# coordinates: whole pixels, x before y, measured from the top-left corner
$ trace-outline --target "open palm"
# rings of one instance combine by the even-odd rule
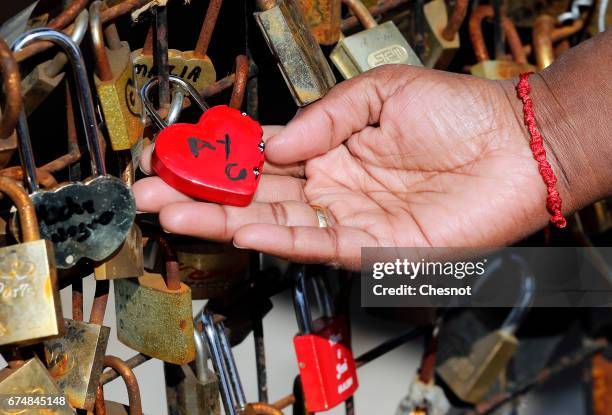
[[[134,187],[139,211],[159,212],[162,226],[170,232],[223,241],[233,240],[234,244],[298,261],[331,263],[354,269],[359,268],[360,248],[366,246],[500,246],[511,242],[543,226],[547,220],[545,205],[546,193],[528,145],[528,138],[511,104],[512,99],[503,84],[465,76],[405,66],[385,66],[340,84],[323,99],[302,111],[285,127],[265,127],[267,163],[253,203],[245,209],[194,201],[172,189],[157,177],[150,177],[137,182]],[[321,229],[312,204],[326,208],[334,226]],[[142,163],[145,172],[150,166],[147,152]]]

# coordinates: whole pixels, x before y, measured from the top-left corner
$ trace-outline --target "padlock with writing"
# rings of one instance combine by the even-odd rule
[[[17,126],[21,158],[31,199],[35,205],[42,235],[54,244],[56,263],[58,268],[71,268],[83,257],[99,261],[105,259],[119,247],[130,229],[135,217],[135,202],[131,190],[119,179],[107,174],[102,153],[99,144],[93,102],[83,59],[79,48],[69,37],[58,31],[47,29],[36,29],[20,35],[12,47],[14,51],[19,51],[28,44],[40,40],[47,40],[58,44],[67,55],[72,66],[74,82],[73,93],[77,94],[80,106],[84,130],[92,164],[92,178],[84,182],[69,182],[49,191],[39,191],[36,175],[36,170],[25,113],[22,111]]]
[[[500,80],[511,79],[522,73],[529,72],[535,72],[535,67],[527,63],[526,55],[521,42],[520,37],[514,25],[506,16],[502,16],[502,25],[513,56],[514,61],[507,61],[498,59],[491,60],[487,51],[482,32],[482,22],[485,17],[494,17],[494,12],[493,7],[489,5],[480,5],[472,12],[469,22],[469,28],[470,36],[474,50],[478,63],[470,68],[471,75],[493,80]]]
[[[50,373],[63,395],[65,395],[72,407],[87,410],[93,410],[99,377],[102,372],[104,356],[110,332],[110,328],[99,324],[89,323],[69,319],[65,319],[66,330],[64,336],[46,341],[44,344],[46,363]]]
[[[248,275],[249,259],[249,251],[237,249],[232,245],[207,242],[195,239],[177,241],[176,250],[180,266],[181,280],[191,288],[193,299],[211,299],[224,297],[239,284],[245,281]]]
[[[179,366],[170,364],[164,364],[164,373],[166,381],[166,392],[169,414],[186,415],[220,415],[219,384],[216,374],[207,367],[207,361],[209,357],[208,350],[200,333],[195,329],[194,334],[194,342],[196,350],[195,364],[183,365]]]
[[[120,248],[102,263],[94,267],[94,275],[97,280],[105,280],[121,278],[134,278],[143,275],[144,271],[143,246],[142,232],[137,224],[133,222],[132,226]],[[130,189],[134,181],[134,165],[133,158],[124,153],[118,154],[123,171],[121,175],[124,182]]]
[[[0,177],[0,191],[12,199],[16,206],[23,236],[21,244],[4,247],[0,247],[0,345],[17,343],[22,344],[37,342],[60,335],[64,330],[52,244],[40,238],[34,207],[26,192],[15,182],[5,177]]]
[[[447,12],[447,8],[445,0],[434,0],[424,5],[424,15],[427,25],[427,29],[426,36],[427,44],[423,58],[424,66],[431,68],[446,68],[454,56],[460,45],[460,41],[458,31],[466,15],[468,4],[468,0],[456,0],[452,15],[448,16]]]
[[[154,109],[148,97],[151,87],[158,82],[157,78],[149,80],[141,91],[141,98],[147,112],[159,128],[163,128],[156,139],[151,159],[151,166],[158,176],[168,184],[177,190],[195,198],[228,205],[245,206],[251,202],[261,175],[264,158],[263,130],[259,124],[244,113],[224,105],[208,108],[195,89],[178,77],[170,76],[170,81],[185,90],[204,112],[196,125],[180,123],[167,126]]]
[[[322,45],[332,45],[338,42],[341,35],[341,0],[299,0],[303,14],[312,34],[318,43]]]
[[[0,395],[3,402],[0,403],[0,412],[4,414],[43,414],[51,413],[55,415],[73,415],[75,412],[70,406],[67,399],[61,393],[54,381],[45,367],[37,357],[35,357],[25,362],[22,366],[15,369],[11,368],[6,368],[0,371]],[[17,405],[17,401],[12,403],[6,400],[11,397],[22,396],[24,395],[41,395],[52,400],[50,405],[34,406],[36,405]],[[17,407],[11,410],[11,406]]]
[[[173,49],[168,49],[168,61],[169,73],[182,79],[199,91],[203,90],[207,86],[216,81],[216,71],[207,51],[223,0],[210,0],[194,50],[184,51]],[[153,25],[148,31],[143,48],[137,50],[132,53],[132,58],[134,66],[134,77],[139,90],[154,75],[153,42]]]
[[[317,412],[329,410],[352,396],[358,387],[356,367],[351,348],[347,323],[343,316],[337,316],[327,315],[313,322],[310,313],[310,309],[306,292],[306,265],[295,265],[294,305],[300,333],[294,337],[294,346],[303,387],[307,410],[311,412]],[[331,302],[328,300],[326,309],[331,312]]]
[[[24,78],[22,84],[23,88],[24,106],[27,115],[30,115],[51,93],[60,83],[64,78],[64,74],[63,69],[68,61],[67,55],[62,52],[58,52],[53,58],[38,65]],[[89,15],[87,10],[82,10],[75,20],[73,33],[70,36],[73,41],[80,45],[84,36],[87,31],[89,20]]]
[[[360,21],[366,30],[341,39],[331,53],[329,57],[345,79],[351,78],[370,69],[386,64],[405,64],[422,66],[421,61],[393,22],[389,21],[379,25],[362,2],[358,0],[343,0],[353,13]]]
[[[165,267],[163,276],[146,272],[139,278],[118,279],[114,281],[115,306],[117,325],[117,338],[124,344],[146,355],[174,364],[185,364],[195,359],[195,346],[193,340],[192,298],[189,287],[180,282],[179,267],[175,253],[166,240],[159,235],[155,237],[164,255]]]
[[[245,395],[229,341],[225,334],[223,322],[216,318],[211,312],[204,309],[195,319],[196,324],[202,323],[203,330],[201,335],[205,337],[206,342],[214,369],[219,379],[220,393],[226,415],[282,415],[282,412],[273,406],[263,403],[248,403]]]
[[[94,81],[112,148],[116,151],[131,149],[141,137],[144,127],[139,114],[135,108],[138,97],[132,79],[132,69],[130,57],[130,49],[128,43],[117,38],[115,25],[111,24],[107,29],[114,37],[108,49],[104,43],[104,35],[100,16],[103,3],[99,0],[95,0],[91,5],[89,11],[90,29],[96,64],[97,72],[94,76]]]
[[[516,330],[528,311],[534,296],[535,288],[535,278],[526,261],[517,255],[512,254],[506,259],[516,265],[521,279],[521,288],[519,301],[507,317],[499,329],[477,340],[472,346],[468,356],[452,356],[440,364],[436,369],[437,373],[457,396],[464,401],[475,404],[481,401],[487,394],[518,348],[518,341],[515,335]],[[473,293],[478,290],[483,281],[502,266],[509,266],[505,259],[497,258],[488,264],[486,273],[479,277],[480,283],[473,287]]]
[[[335,77],[320,47],[310,32],[295,0],[257,0],[258,12],[254,13],[255,18],[284,78],[297,106],[305,106],[323,97],[336,83]]]

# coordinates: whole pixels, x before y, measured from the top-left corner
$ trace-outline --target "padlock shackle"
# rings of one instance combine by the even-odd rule
[[[196,45],[194,49],[194,56],[198,58],[203,58],[207,56],[207,52],[218,17],[223,0],[210,0],[208,6],[207,10]]]
[[[528,312],[533,302],[535,295],[536,280],[532,269],[524,258],[516,254],[510,254],[509,259],[519,265],[519,274],[521,281],[521,287],[517,304],[512,308],[506,319],[501,326],[501,330],[509,332],[513,334],[524,319]]]
[[[115,370],[122,378],[126,386],[128,394],[129,410],[129,415],[142,415],[142,408],[140,392],[137,379],[132,370],[126,363],[126,362],[115,356],[109,355],[104,357],[104,367],[109,367]]]
[[[91,3],[89,10],[90,33],[94,55],[96,63],[96,72],[101,81],[111,81],[113,78],[113,74],[105,47],[104,36],[101,19],[101,13],[103,4],[101,0],[96,0]]]
[[[244,409],[246,405],[246,400],[238,374],[232,352],[221,322],[216,323],[212,312],[204,308],[199,314],[199,321],[201,321],[203,326],[203,330],[215,372],[219,378],[219,388],[226,415],[239,415]]]
[[[29,197],[28,193],[16,182],[4,176],[0,176],[0,191],[9,197],[13,202],[17,209],[22,235],[23,242],[28,242],[38,240],[40,240],[39,226],[38,223],[35,209],[33,204]]]
[[[77,94],[86,140],[91,159],[92,176],[96,177],[106,175],[106,169],[102,152],[99,145],[97,127],[92,96],[85,65],[82,55],[78,46],[71,38],[59,31],[43,28],[27,31],[16,39],[12,47],[13,52],[17,52],[29,44],[41,40],[46,40],[54,43],[60,47],[68,57],[72,67],[72,77],[74,84],[72,91]],[[17,124],[19,151],[26,176],[26,185],[31,194],[39,189],[36,177],[36,168],[25,111],[23,108]]]
[[[2,75],[2,80],[5,98],[4,108],[0,111],[1,116],[0,125],[0,139],[5,139],[11,136],[17,124],[20,112],[22,111],[23,105],[21,82],[21,78],[18,65],[9,47],[3,39],[0,39],[0,71]]]
[[[152,103],[149,98],[151,88],[159,83],[159,79],[156,77],[151,77],[143,86],[140,92],[140,96],[146,111],[159,129],[166,128],[168,125],[154,108]],[[170,74],[169,78],[170,84],[174,83],[185,92],[189,95],[189,96],[198,106],[203,112],[209,108],[196,89],[188,83],[179,77]]]
[[[314,331],[312,323],[312,319],[310,307],[307,297],[306,278],[306,265],[302,264],[293,264],[294,270],[294,288],[293,292],[294,308],[296,315],[296,319],[298,324],[298,328],[301,334],[309,334]]]
[[[448,19],[447,24],[444,28],[442,32],[442,37],[449,42],[453,40],[457,34],[466,16],[468,7],[468,0],[456,0],[453,12]]]
[[[172,95],[170,107],[168,111],[168,116],[167,114],[166,121],[167,125],[171,125],[175,123],[179,120],[183,107],[185,96],[181,89],[175,89]]]
[[[335,308],[332,296],[331,296],[329,288],[323,276],[319,274],[313,278],[315,293],[317,297],[317,300],[320,305],[321,311],[324,317],[331,318],[335,315]]]
[[[89,13],[87,9],[83,9],[74,22],[74,29],[70,36],[73,41],[79,45],[81,44],[89,24]],[[52,60],[45,66],[45,73],[48,77],[53,78],[59,75],[68,61],[66,54],[62,52],[58,52]]]
[[[359,21],[366,30],[374,27],[378,26],[378,23],[361,0],[342,0]]]
[[[152,238],[158,245],[165,263],[165,274],[163,277],[167,287],[170,290],[178,290],[181,286],[181,279],[178,258],[176,252],[165,237],[158,233],[155,233]]]
[[[207,347],[203,338],[202,339],[203,334],[197,329],[197,321],[194,321],[194,341],[196,354],[195,363],[195,372],[196,376],[199,381],[205,382],[209,380],[208,376],[209,376],[210,371],[207,365],[207,360],[209,359],[209,355]]]
[[[538,69],[542,70],[549,66],[555,60],[552,36],[555,27],[556,19],[550,15],[542,14],[536,18],[533,29],[532,34],[534,46],[534,53]]]
[[[283,412],[271,405],[267,403],[261,402],[254,403],[250,403],[246,405],[252,410],[252,415],[283,415]]]
[[[236,67],[235,72],[234,83],[231,95],[229,106],[238,110],[240,110],[243,103],[248,81],[249,69],[249,58],[245,55],[237,55],[235,62]]]
[[[478,62],[490,60],[490,57],[486,47],[482,31],[482,22],[485,17],[490,18],[494,17],[494,8],[490,5],[479,5],[472,13],[469,20],[469,29],[470,37],[474,50],[475,55]],[[502,18],[502,25],[515,62],[521,64],[527,63],[527,58],[519,35],[515,26],[509,18],[505,14]]]

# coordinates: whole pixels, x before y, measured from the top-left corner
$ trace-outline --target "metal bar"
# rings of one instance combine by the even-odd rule
[[[167,7],[157,7],[154,12],[155,14],[155,29],[154,34],[155,38],[154,49],[154,65],[157,78],[159,80],[158,91],[159,107],[164,117],[169,109],[171,100],[169,78],[168,51],[168,38],[167,11]]]
[[[126,366],[132,369],[146,362],[152,358],[140,353],[125,361]],[[100,384],[104,385],[118,378],[121,375],[115,369],[111,369],[102,373],[100,377]]]

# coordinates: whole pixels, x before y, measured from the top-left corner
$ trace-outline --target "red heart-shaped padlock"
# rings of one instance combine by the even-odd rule
[[[259,124],[245,114],[227,106],[222,105],[213,107],[205,111],[197,124],[174,124],[163,129],[157,137],[151,161],[153,170],[168,184],[179,191],[194,198],[228,205],[245,206],[251,202],[258,184],[264,161],[262,136],[263,130]]]

